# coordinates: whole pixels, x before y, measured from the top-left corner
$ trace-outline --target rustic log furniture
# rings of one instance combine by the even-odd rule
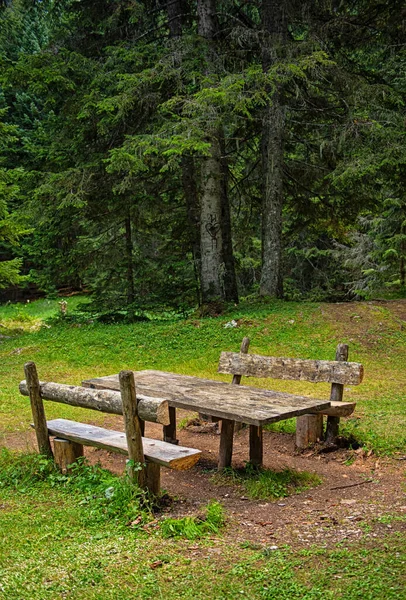
[[[261,465],[263,456],[262,439],[262,426],[281,420],[304,415],[317,416],[321,413],[337,416],[349,415],[354,409],[355,403],[331,404],[330,400],[322,400],[248,386],[237,385],[243,375],[305,380],[314,382],[323,381],[333,382],[333,385],[342,385],[342,382],[356,384],[362,380],[362,366],[356,363],[345,363],[337,361],[317,361],[294,359],[280,359],[244,354],[244,350],[248,349],[247,340],[243,342],[240,353],[222,353],[220,358],[219,372],[233,374],[233,383],[227,383],[154,370],[147,370],[134,372],[136,386],[140,393],[167,398],[169,404],[171,421],[170,425],[164,427],[164,439],[176,443],[176,432],[175,409],[180,408],[214,416],[222,420],[219,457],[219,469],[231,465],[233,439],[234,421],[250,424],[250,461],[256,465]],[[115,390],[119,389],[119,379],[117,374],[83,381],[82,386],[91,388]]]
[[[305,448],[323,438],[323,415],[327,415],[326,441],[330,444],[334,442],[338,434],[339,418],[351,415],[357,405],[353,402],[342,402],[344,385],[357,385],[361,383],[363,378],[363,366],[358,363],[347,362],[348,356],[348,345],[342,344],[337,345],[335,361],[284,358],[248,354],[249,338],[244,338],[241,346],[240,353],[222,352],[220,357],[218,371],[220,373],[233,375],[233,383],[240,383],[242,376],[305,381],[314,383],[325,382],[331,383],[330,406],[316,410],[309,410],[307,414],[297,417],[296,434],[296,446],[301,449]],[[250,447],[258,449],[253,451],[258,456],[262,455],[262,428],[254,425],[250,425]],[[277,395],[289,397],[293,405],[299,397],[294,395],[275,392]],[[233,425],[227,424],[228,429],[232,431]]]
[[[43,454],[53,457],[58,466],[64,471],[78,458],[83,455],[83,445],[93,446],[129,456],[129,472],[132,479],[155,495],[159,494],[160,486],[160,466],[181,470],[188,469],[196,463],[201,454],[199,450],[178,446],[162,441],[143,437],[145,420],[169,425],[169,409],[167,401],[159,397],[136,393],[133,372],[123,370],[118,377],[120,391],[96,390],[50,382],[46,383],[39,381],[35,364],[31,362],[25,365],[26,380],[21,382],[19,388],[22,394],[30,397],[35,429],[39,450]],[[114,414],[124,414],[125,432],[113,431],[91,425],[63,419],[46,420],[43,399]],[[49,436],[55,436],[52,451]]]

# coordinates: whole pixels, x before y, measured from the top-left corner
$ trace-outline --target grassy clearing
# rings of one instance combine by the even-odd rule
[[[358,402],[354,416],[342,421],[342,433],[356,437],[360,444],[381,454],[403,451],[406,444],[406,416],[404,408],[406,397],[406,332],[399,320],[390,310],[390,304],[383,307],[366,304],[358,304],[353,313],[328,318],[330,306],[313,303],[275,302],[260,304],[242,304],[238,307],[231,307],[227,314],[216,318],[172,320],[108,325],[90,322],[66,323],[48,320],[58,314],[58,300],[41,300],[27,305],[10,305],[0,308],[0,335],[11,332],[4,325],[13,322],[12,338],[0,338],[0,432],[27,430],[30,422],[30,412],[27,399],[20,396],[17,389],[18,382],[23,376],[23,364],[28,360],[36,361],[41,379],[80,384],[83,379],[117,372],[124,368],[142,369],[152,368],[227,380],[227,376],[216,374],[220,350],[238,350],[242,337],[251,337],[250,352],[286,356],[323,359],[333,359],[337,342],[347,342],[350,346],[350,359],[364,364],[366,375],[361,386],[347,388],[345,398]],[[329,385],[269,380],[256,380],[255,385],[323,398],[329,395]],[[49,403],[46,410],[49,417],[82,418],[102,421],[102,415],[91,413]],[[272,427],[277,430],[293,432],[295,423],[283,420]],[[68,313],[72,314],[82,299],[76,297],[68,299]],[[37,323],[36,329],[23,327],[31,319]],[[233,319],[238,322],[238,327],[224,327]],[[38,328],[37,320],[46,325]]]
[[[219,599],[246,597],[273,600],[361,599],[379,600],[401,598],[405,583],[406,539],[405,534],[393,533],[380,540],[367,537],[349,545],[343,543],[332,548],[311,548],[303,550],[245,543],[234,543],[221,535],[223,528],[221,507],[213,504],[207,508],[207,518],[215,528],[208,527],[204,537],[188,539],[185,519],[181,520],[175,539],[165,537],[164,523],[170,524],[169,531],[173,536],[176,521],[156,519],[146,507],[140,509],[140,498],[132,499],[140,511],[137,518],[128,520],[128,495],[120,496],[113,511],[106,510],[114,495],[104,493],[111,487],[120,488],[122,480],[96,468],[79,468],[74,477],[58,476],[47,460],[37,456],[16,456],[4,451],[0,458],[0,597],[9,600],[42,600],[59,598],[84,600],[127,599],[134,596],[144,599],[156,598]]]

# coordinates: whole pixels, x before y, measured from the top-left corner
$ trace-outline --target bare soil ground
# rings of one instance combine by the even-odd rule
[[[199,513],[202,507],[211,499],[217,499],[224,505],[228,520],[225,536],[238,542],[279,547],[285,544],[302,547],[314,544],[328,546],[340,541],[352,541],[362,536],[381,537],[384,532],[406,530],[406,455],[399,454],[392,458],[378,458],[372,454],[367,456],[362,449],[356,451],[341,449],[327,454],[310,450],[299,454],[295,449],[293,435],[264,432],[264,468],[279,470],[287,467],[298,470],[317,473],[322,479],[321,485],[306,492],[276,501],[253,500],[248,498],[241,487],[216,482],[214,476],[218,452],[219,436],[214,426],[204,428],[194,427],[179,429],[178,436],[180,444],[202,450],[202,457],[194,468],[185,472],[162,469],[162,486],[175,500],[166,510],[176,517]],[[374,302],[320,305],[326,318],[340,323],[340,330],[365,344],[374,344],[382,322],[378,319],[381,306],[388,307],[389,302]],[[86,447],[85,453],[91,463],[99,462],[116,473],[122,473],[125,465],[125,457]],[[6,434],[0,444],[20,450],[35,449],[34,432]],[[244,429],[236,434],[234,443],[233,466],[243,466],[248,459],[248,431]],[[390,302],[391,327],[406,327],[406,301]],[[146,436],[161,438],[161,427],[147,422]],[[105,422],[106,427],[122,429],[120,417],[107,416]],[[178,410],[178,422],[191,414]]]

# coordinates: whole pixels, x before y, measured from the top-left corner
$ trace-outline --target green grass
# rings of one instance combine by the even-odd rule
[[[190,530],[190,520],[165,520],[159,515],[153,515],[136,501],[137,511],[128,519],[128,495],[122,495],[113,512],[105,510],[114,495],[106,495],[106,485],[119,488],[123,481],[97,468],[80,467],[74,476],[58,476],[48,461],[38,456],[17,456],[2,452],[0,463],[0,597],[9,600],[53,600],[57,598],[88,600],[126,599],[134,597],[145,599],[153,598],[214,600],[245,597],[272,600],[318,600],[322,599],[361,600],[390,600],[402,597],[405,583],[406,563],[406,535],[395,532],[378,539],[367,535],[352,543],[342,543],[329,548],[313,547],[301,550],[293,548],[234,542],[232,530],[223,529],[223,514],[218,504],[213,503],[207,507],[206,518],[194,523],[212,525],[198,535],[186,535]],[[217,535],[219,527],[225,534]],[[171,537],[167,537],[166,524]]]
[[[250,498],[257,499],[273,500],[301,493],[322,483],[321,478],[316,474],[304,471],[301,472],[286,468],[281,471],[274,471],[266,469],[256,469],[248,465],[243,469],[227,469],[221,473],[214,475],[214,482],[224,484],[233,484],[241,486]]]

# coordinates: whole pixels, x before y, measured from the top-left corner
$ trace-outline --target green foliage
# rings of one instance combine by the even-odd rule
[[[150,513],[150,508],[145,493],[134,485],[125,474],[121,479],[98,465],[91,466],[84,460],[80,460],[71,467],[70,475],[62,475],[52,460],[37,454],[14,454],[3,448],[0,454],[0,488],[13,489],[20,493],[34,495],[44,486],[59,489],[65,493],[73,495],[78,503],[83,507],[88,519],[100,523],[113,520],[122,526],[140,516],[142,517],[139,521],[140,526]]]
[[[272,500],[286,497],[292,494],[298,494],[310,488],[320,485],[322,481],[318,475],[304,471],[299,472],[288,468],[278,472],[265,469],[257,469],[249,464],[243,469],[226,469],[222,475],[216,477],[221,481],[228,480],[238,485],[242,485],[250,497],[256,499],[261,499]]]
[[[178,519],[168,518],[164,519],[161,525],[161,533],[164,538],[176,538],[183,537],[190,540],[195,540],[205,536],[219,533],[225,522],[224,512],[220,503],[213,501],[206,506],[205,515],[201,517],[195,517],[189,516]]]

